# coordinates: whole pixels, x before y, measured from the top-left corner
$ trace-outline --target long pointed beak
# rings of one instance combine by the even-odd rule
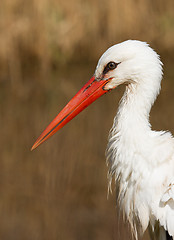
[[[111,79],[103,80],[99,80],[94,77],[96,76],[93,76],[79,91],[69,102],[63,109],[48,126],[35,142],[31,149],[32,150],[36,148],[45,141],[66,124],[84,109],[102,95],[107,92],[109,90],[105,90],[104,87]]]

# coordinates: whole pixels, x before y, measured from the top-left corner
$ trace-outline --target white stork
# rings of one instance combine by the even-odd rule
[[[162,63],[156,52],[145,43],[137,40],[129,40],[110,47],[100,58],[93,76],[72,99],[50,124],[33,145],[32,149],[34,149],[51,136],[90,104],[103,94],[115,88],[121,84],[125,84],[126,88],[122,98],[110,132],[106,154],[107,162],[109,167],[108,174],[110,187],[113,175],[114,176],[116,185],[117,199],[121,210],[130,223],[132,231],[136,239],[138,239],[138,235],[143,233],[148,227],[151,239],[165,240],[174,239],[174,139],[170,132],[162,131],[153,131],[149,122],[149,114],[152,106],[156,98],[160,91],[160,87],[162,76]]]

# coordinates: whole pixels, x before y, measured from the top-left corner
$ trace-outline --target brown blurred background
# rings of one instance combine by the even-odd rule
[[[88,109],[81,114],[47,142],[34,151],[30,152],[31,146],[42,131],[58,112],[93,74],[98,58],[111,45],[127,39],[136,39],[147,41],[161,56],[164,66],[164,78],[162,86],[162,91],[151,114],[151,121],[154,129],[169,129],[174,132],[174,115],[173,111],[174,93],[174,0],[121,0],[68,0],[1,0],[0,5],[0,119],[1,127],[0,150],[1,155],[0,162],[0,239],[7,240],[34,239],[41,240],[56,240],[63,239],[82,240],[130,239],[131,235],[127,224],[122,222],[122,218],[117,211],[115,200],[115,192],[107,198],[107,171],[104,154],[108,135],[124,87],[120,87],[100,99]],[[142,239],[148,239],[147,235]]]

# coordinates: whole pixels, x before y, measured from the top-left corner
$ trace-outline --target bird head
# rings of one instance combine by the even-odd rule
[[[155,76],[158,82],[162,74],[162,70],[161,66],[162,64],[157,53],[146,43],[141,41],[135,40],[127,40],[127,41],[117,44],[111,47],[103,54],[99,60],[95,71],[95,75],[96,79],[111,79],[105,86],[105,90],[110,90],[122,84],[128,84],[132,83],[136,85],[142,85],[144,80],[146,85],[152,85],[154,84],[149,82]]]
[[[153,80],[153,83],[147,82],[152,79],[151,76],[157,75],[161,76],[161,63],[156,52],[151,49],[146,43],[139,41],[133,40],[129,40],[122,43],[115,45],[111,47],[103,54],[99,60],[94,74],[92,77],[80,90],[70,101],[56,117],[48,126],[45,130],[36,141],[31,149],[33,150],[50,137],[72,119],[79,113],[98,98],[102,95],[122,84],[147,85],[158,84],[160,87],[160,81]],[[146,83],[144,84],[144,79],[146,79]]]

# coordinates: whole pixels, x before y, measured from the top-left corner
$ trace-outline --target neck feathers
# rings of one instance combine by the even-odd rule
[[[133,232],[136,236],[136,224],[133,220],[137,217],[130,214],[136,214],[136,212],[133,205],[134,201],[134,191],[136,191],[137,186],[137,182],[141,181],[143,173],[146,168],[148,169],[148,163],[146,163],[147,156],[149,153],[145,150],[150,149],[148,144],[152,142],[148,140],[151,133],[151,127],[149,121],[149,115],[151,107],[159,91],[150,95],[145,88],[144,88],[133,83],[128,85],[120,103],[120,105],[111,130],[109,135],[109,139],[106,154],[107,159],[107,163],[109,167],[108,175],[109,185],[109,189],[111,190],[112,177],[115,176],[116,185],[117,193],[117,198],[120,205],[123,210],[123,212],[127,217],[132,227]],[[147,220],[144,227],[145,230],[148,220],[148,216]],[[149,170],[146,171],[146,175]]]
[[[130,164],[131,159],[131,155],[138,149],[142,148],[147,141],[148,136],[150,131],[151,131],[151,127],[149,121],[149,115],[153,100],[155,99],[151,99],[151,101],[147,101],[148,97],[144,97],[139,88],[140,87],[133,84],[131,84],[126,87],[126,90],[121,100],[118,111],[114,120],[113,125],[110,131],[108,144],[106,154],[107,159],[107,163],[109,166],[109,173],[108,175],[110,184],[114,173],[117,179],[126,172],[122,164]],[[121,173],[122,169],[124,172]]]

